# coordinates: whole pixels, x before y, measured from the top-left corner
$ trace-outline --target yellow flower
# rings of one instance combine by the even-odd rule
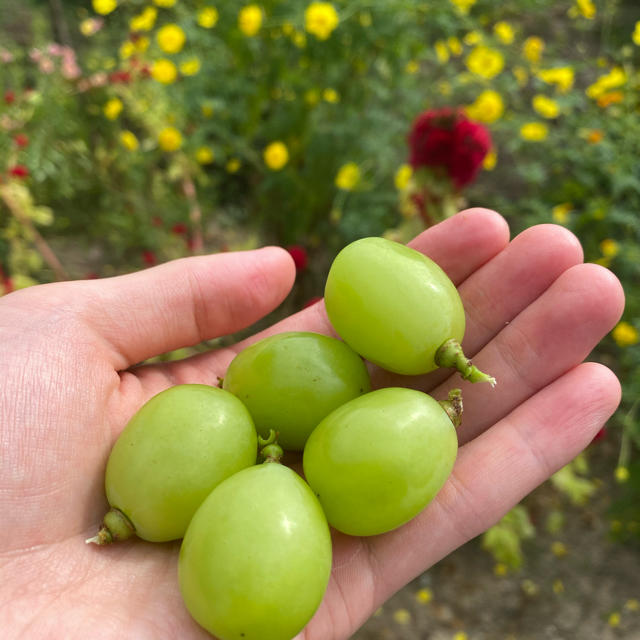
[[[317,39],[322,40],[328,39],[339,23],[339,17],[335,8],[330,2],[325,2],[317,1],[312,3],[305,9],[305,30],[309,33],[315,35]]]
[[[402,164],[398,169],[395,174],[394,179],[394,183],[397,190],[401,191],[406,189],[413,174],[413,170],[411,166],[407,164]]]
[[[423,588],[416,592],[415,597],[418,602],[425,604],[431,601],[433,596],[431,590],[427,588]]]
[[[632,346],[638,343],[640,339],[639,331],[632,325],[626,321],[622,321],[616,325],[612,332],[612,336],[617,345],[621,347],[625,347]]]
[[[157,9],[154,7],[146,7],[141,13],[133,17],[130,22],[130,29],[135,32],[146,31],[150,31],[154,27],[157,16]]]
[[[610,72],[599,77],[596,82],[589,86],[586,90],[587,96],[593,99],[597,99],[612,89],[624,85],[628,79],[625,72],[621,67],[613,67]]]
[[[596,7],[592,0],[576,0],[576,4],[575,7],[579,13],[584,17],[588,19],[594,19],[596,12]]]
[[[612,104],[616,104],[622,102],[624,98],[624,94],[620,91],[611,91],[613,92],[606,93],[600,96],[597,100],[597,104],[602,108],[606,108]]]
[[[160,48],[166,53],[173,54],[180,52],[184,45],[186,38],[185,34],[182,28],[175,24],[168,24],[159,29],[156,35],[156,39]]]
[[[134,43],[129,40],[127,40],[120,46],[119,51],[119,55],[121,59],[125,60],[131,57],[136,52],[136,48]]]
[[[635,45],[640,46],[640,21],[635,22],[635,27],[632,36],[632,41],[633,41]]]
[[[460,56],[463,51],[463,47],[461,41],[456,37],[449,37],[447,40],[447,44],[450,51],[452,55],[456,56]]]
[[[562,557],[567,555],[568,551],[566,546],[563,542],[559,541],[554,541],[551,546],[551,550],[553,554],[557,557]]]
[[[102,23],[100,19],[90,18],[81,21],[79,28],[80,32],[86,37],[90,37],[94,35],[101,27]]]
[[[418,73],[418,72],[420,68],[419,62],[415,60],[411,60],[406,63],[405,69],[406,73],[410,74],[411,75]]]
[[[228,173],[233,174],[237,172],[240,169],[241,165],[241,161],[237,158],[230,158],[226,165],[226,169]]]
[[[272,170],[277,171],[283,168],[287,164],[289,157],[288,149],[284,143],[280,141],[275,141],[268,145],[263,152],[264,163]]]
[[[177,67],[171,60],[165,59],[159,59],[153,63],[151,70],[151,75],[155,80],[164,84],[171,84],[177,79]]]
[[[573,203],[566,202],[561,204],[554,206],[552,210],[552,217],[555,222],[561,224],[566,224],[569,219],[569,214],[573,208]]]
[[[564,593],[565,589],[563,582],[559,579],[558,579],[553,582],[552,588],[553,592],[558,595]]]
[[[475,4],[476,0],[450,0],[451,2],[461,13],[466,14],[470,11],[471,7]]]
[[[373,21],[371,13],[367,11],[365,11],[359,14],[359,21],[361,26],[366,28],[371,26]]]
[[[447,48],[446,42],[442,40],[439,40],[435,42],[434,46],[437,58],[440,63],[445,63],[449,60],[450,56],[448,46]]]
[[[339,94],[335,89],[331,88],[325,88],[322,93],[322,97],[326,102],[334,104],[339,102],[340,98]]]
[[[136,51],[141,52],[145,52],[148,48],[150,44],[149,38],[145,37],[138,37],[134,43]]]
[[[261,28],[263,19],[263,12],[261,7],[255,3],[244,7],[240,11],[238,17],[238,26],[242,33],[248,37],[255,36]]]
[[[514,75],[519,86],[523,87],[527,84],[529,77],[528,71],[524,67],[520,66],[515,66],[512,70],[513,75]]]
[[[111,98],[104,104],[103,108],[103,112],[105,116],[110,120],[116,120],[122,111],[123,109],[123,105],[122,101],[118,98]]]
[[[204,28],[213,28],[217,23],[219,18],[219,14],[217,8],[210,6],[201,8],[197,15],[197,24]]]
[[[318,90],[313,88],[307,90],[304,95],[304,99],[306,103],[310,106],[315,106],[319,102],[320,98],[320,94]]]
[[[211,148],[207,146],[203,146],[197,149],[195,156],[197,162],[202,165],[212,164],[214,161],[214,154]]]
[[[304,32],[296,30],[292,36],[292,40],[296,47],[303,49],[306,45],[306,37]]]
[[[548,128],[546,124],[537,122],[531,122],[523,125],[520,129],[520,135],[524,140],[531,141],[541,141],[547,138],[548,134]]]
[[[545,47],[544,41],[539,37],[535,36],[531,36],[524,41],[523,48],[523,55],[529,62],[534,64],[539,62]]]
[[[604,137],[604,132],[599,129],[594,129],[589,131],[587,137],[587,141],[591,144],[598,144]]]
[[[494,567],[493,571],[496,576],[502,577],[507,575],[508,573],[508,568],[506,564],[502,563],[499,562],[494,565]]]
[[[168,8],[172,7],[176,4],[176,0],[153,0],[154,4],[159,7],[164,8]]]
[[[469,46],[474,46],[482,41],[482,33],[478,31],[474,30],[465,34],[463,38],[464,43]]]
[[[212,105],[208,104],[204,104],[202,105],[201,106],[201,111],[202,115],[206,118],[210,118],[212,117],[214,113],[214,109]]]
[[[497,153],[494,149],[490,149],[483,159],[482,165],[485,170],[490,171],[494,169],[497,164]]]
[[[123,130],[120,134],[120,141],[123,146],[130,151],[136,151],[139,147],[139,142],[137,138],[134,133],[128,130]]]
[[[470,118],[477,121],[490,124],[499,119],[502,115],[504,111],[504,103],[500,94],[493,90],[485,90],[480,94],[472,104],[466,107],[465,111]]]
[[[187,76],[191,76],[195,75],[200,71],[201,67],[201,63],[199,58],[194,57],[184,61],[180,64],[180,71],[183,75]]]
[[[351,162],[340,167],[335,179],[335,184],[340,190],[351,191],[357,186],[360,181],[361,177],[360,169],[356,163]]]
[[[567,93],[572,88],[574,81],[574,71],[572,67],[557,67],[555,68],[540,70],[535,75],[545,83],[555,85],[556,90],[562,93]]]
[[[442,95],[447,97],[451,95],[453,90],[450,82],[446,80],[441,80],[437,85],[438,92]]]
[[[508,22],[504,21],[500,21],[494,25],[493,30],[496,36],[502,43],[507,45],[512,43],[515,37],[514,29]]]
[[[92,6],[95,12],[101,15],[107,15],[114,11],[117,7],[117,0],[92,0]]]
[[[411,619],[411,613],[406,609],[402,608],[393,612],[393,618],[395,622],[401,625],[406,625],[410,623]]]
[[[636,611],[640,610],[640,603],[637,599],[633,598],[628,600],[627,600],[625,604],[625,608],[631,611]]]
[[[605,257],[612,258],[619,254],[620,248],[618,242],[611,238],[607,238],[602,241],[599,246],[602,253]]]
[[[453,639],[454,640],[468,640],[468,636],[467,633],[463,632],[458,632],[454,634]]]
[[[504,66],[504,57],[500,51],[481,45],[477,45],[472,51],[466,59],[466,65],[471,72],[482,77],[490,79],[494,77],[500,73]]]
[[[550,119],[556,118],[560,112],[560,108],[556,101],[544,95],[539,94],[533,97],[532,102],[533,109],[540,115],[545,118]]]
[[[182,145],[182,136],[179,130],[171,126],[161,130],[158,136],[158,142],[160,147],[163,151],[170,152],[177,151]]]

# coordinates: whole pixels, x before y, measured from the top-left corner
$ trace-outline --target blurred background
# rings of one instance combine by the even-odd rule
[[[616,370],[624,387],[623,405],[587,451],[509,513],[500,523],[426,573],[384,605],[356,635],[356,639],[488,640],[640,638],[640,290],[640,6],[637,0],[333,0],[267,0],[256,4],[199,0],[2,0],[0,15],[0,295],[41,282],[112,276],[191,254],[246,249],[273,243],[288,248],[297,264],[297,280],[291,295],[264,325],[321,297],[329,263],[343,245],[362,236],[381,235],[404,241],[461,208],[479,205],[501,211],[515,234],[531,225],[554,222],[572,230],[584,245],[585,259],[611,268],[623,283],[628,301],[623,319],[590,356]],[[158,357],[168,360],[211,348],[218,340]]]

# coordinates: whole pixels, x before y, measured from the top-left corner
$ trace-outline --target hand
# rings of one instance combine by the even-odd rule
[[[295,273],[288,253],[272,247],[256,251],[187,258],[129,275],[97,281],[66,282],[34,287],[0,298],[0,425],[3,451],[0,472],[0,505],[4,523],[0,531],[0,624],[10,638],[81,638],[190,639],[210,637],[190,619],[179,595],[176,571],[179,543],[153,544],[139,540],[99,549],[83,541],[95,533],[107,506],[103,488],[105,462],[116,437],[134,412],[155,393],[180,382],[215,384],[243,343],[169,364],[133,365],[160,353],[240,330],[275,308],[290,291]],[[421,234],[411,245],[438,261],[459,288],[468,315],[464,347],[479,368],[497,377],[497,388],[464,383],[448,371],[401,379],[381,371],[373,371],[374,386],[406,385],[443,397],[451,386],[462,386],[465,405],[459,455],[452,476],[433,502],[410,523],[385,535],[359,539],[334,533],[334,566],[327,594],[318,612],[299,638],[306,640],[347,639],[378,606],[409,581],[492,524],[521,499],[586,447],[620,402],[620,385],[611,371],[596,363],[582,363],[596,344],[618,322],[624,303],[622,288],[612,272],[593,264],[582,264],[581,246],[567,230],[550,224],[530,228],[509,243],[507,223],[495,212],[469,209]],[[332,331],[320,302],[247,341],[286,330]]]

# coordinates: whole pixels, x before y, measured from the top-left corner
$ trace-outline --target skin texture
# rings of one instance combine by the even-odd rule
[[[243,344],[181,362],[132,367],[147,357],[247,327],[282,301],[294,281],[295,268],[286,251],[270,248],[255,252],[223,254],[184,259],[114,279],[53,284],[12,293],[0,299],[0,424],[2,443],[0,474],[0,627],[8,637],[59,638],[200,639],[210,637],[191,619],[180,598],[176,575],[179,544],[131,541],[101,549],[85,545],[105,512],[104,465],[116,438],[135,411],[154,394],[179,382],[214,384]],[[481,533],[521,499],[585,448],[620,403],[620,384],[612,372],[599,364],[583,362],[598,341],[616,325],[624,306],[623,290],[613,274],[597,264],[583,264],[582,249],[574,236],[561,226],[533,226],[510,241],[506,222],[495,212],[478,209],[463,212],[421,234],[411,245],[436,261],[459,288],[466,312],[465,352],[499,380],[495,389],[465,383],[445,370],[405,379],[372,369],[374,387],[399,385],[423,389],[443,400],[451,386],[462,387],[466,413],[458,435],[461,447],[452,474],[434,501],[412,521],[392,532],[369,539],[333,534],[333,569],[325,599],[299,640],[345,640],[394,592],[456,548]],[[322,303],[317,303],[256,337],[294,329],[332,334]]]

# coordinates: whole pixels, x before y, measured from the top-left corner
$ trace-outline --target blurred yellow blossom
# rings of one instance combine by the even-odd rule
[[[564,593],[565,589],[563,582],[559,579],[557,579],[553,582],[552,587],[552,589],[554,593],[558,595]]]
[[[138,139],[133,132],[127,130],[123,130],[120,134],[120,141],[123,146],[130,151],[136,151],[139,147],[139,143]]]
[[[471,7],[475,4],[476,0],[449,0],[461,13],[466,14],[470,11]]]
[[[410,623],[411,619],[411,614],[407,609],[401,608],[393,612],[393,618],[395,622],[402,625],[406,625]]]
[[[179,130],[174,127],[170,126],[162,129],[158,136],[158,144],[163,151],[170,152],[176,151],[182,147],[182,136]]]
[[[143,52],[147,50],[150,44],[149,38],[143,36],[141,37],[137,37],[134,42],[134,46],[137,52]]]
[[[627,82],[627,76],[624,70],[620,67],[615,67],[610,70],[610,72],[599,77],[596,82],[587,87],[586,92],[587,96],[593,99],[596,99],[612,89],[622,86]]]
[[[197,17],[197,24],[204,28],[213,28],[217,23],[219,18],[219,14],[217,8],[210,6],[201,8],[198,12]]]
[[[562,93],[567,93],[572,88],[574,81],[574,71],[572,67],[558,67],[549,69],[539,70],[536,74],[537,77],[547,84],[551,84],[555,86],[556,90]]]
[[[455,633],[452,639],[453,640],[468,640],[468,636],[466,632],[458,632],[456,633]]]
[[[426,604],[432,600],[433,596],[432,591],[427,588],[423,588],[416,592],[415,597],[417,601],[423,604]]]
[[[292,40],[295,46],[301,49],[306,46],[306,37],[304,32],[296,30],[292,35]]]
[[[340,101],[340,97],[338,93],[335,89],[331,88],[325,88],[322,93],[322,98],[327,102],[332,103],[336,103]]]
[[[615,240],[610,238],[606,238],[600,242],[599,246],[602,253],[605,257],[614,257],[619,254],[620,248],[619,244]]]
[[[263,158],[266,165],[272,170],[276,171],[282,169],[287,164],[289,157],[288,149],[284,143],[280,141],[275,141],[268,145],[263,152]]]
[[[510,23],[505,21],[501,21],[494,24],[493,30],[497,38],[504,44],[510,44],[514,41],[515,35],[514,30]]]
[[[541,141],[547,138],[548,134],[548,128],[546,124],[538,122],[530,122],[522,125],[520,129],[520,135],[524,140],[531,141]]]
[[[92,0],[92,6],[95,12],[101,15],[107,15],[114,11],[117,7],[117,0]]]
[[[463,41],[466,45],[471,46],[475,45],[482,41],[482,35],[479,31],[475,30],[473,31],[467,32],[463,38]]]
[[[619,612],[613,612],[609,615],[608,620],[608,625],[614,628],[620,626],[621,616]]]
[[[625,604],[625,608],[631,611],[636,611],[640,610],[640,603],[637,599],[634,598],[628,599]]]
[[[496,150],[492,148],[488,152],[485,156],[482,163],[483,168],[488,171],[492,171],[497,164],[497,154]]]
[[[598,97],[597,102],[598,106],[602,108],[606,108],[612,104],[616,104],[622,102],[624,98],[624,94],[620,91],[612,91],[602,95]]]
[[[202,115],[206,118],[210,118],[212,117],[214,113],[214,109],[212,105],[206,103],[201,105],[201,111]]]
[[[545,47],[544,41],[539,36],[531,36],[526,38],[523,44],[523,55],[529,62],[534,64],[539,62]]]
[[[479,76],[490,79],[499,74],[504,69],[504,57],[500,51],[481,45],[477,45],[471,52],[466,60],[466,65],[471,72]]]
[[[560,108],[556,101],[542,94],[538,94],[533,97],[532,102],[533,109],[540,115],[545,118],[550,119],[556,118],[560,112]]]
[[[263,10],[258,4],[250,4],[241,9],[238,15],[238,24],[239,28],[243,34],[249,37],[255,36],[261,29],[263,18]]]
[[[552,219],[557,223],[562,224],[566,224],[569,219],[569,214],[573,209],[573,204],[569,202],[565,202],[557,205],[552,208]]]
[[[441,40],[435,41],[434,47],[438,61],[442,63],[446,63],[450,57],[449,50],[445,41]]]
[[[633,32],[632,35],[632,41],[633,41],[635,45],[640,46],[640,20],[635,23],[635,27]]]
[[[159,59],[154,62],[151,68],[151,75],[155,80],[164,84],[171,84],[177,79],[177,67],[171,60],[165,59]]]
[[[494,90],[489,89],[482,92],[473,103],[467,106],[465,110],[468,116],[473,120],[489,124],[494,122],[500,118],[504,111],[504,102],[500,94]]]
[[[419,71],[420,67],[419,62],[415,60],[412,60],[408,61],[405,67],[405,71],[409,74],[415,74]]]
[[[453,90],[450,82],[446,80],[442,80],[437,83],[438,92],[444,96],[449,96],[452,94]]]
[[[153,3],[157,6],[163,8],[168,8],[172,7],[176,4],[176,0],[153,0]]]
[[[307,104],[311,106],[315,106],[320,100],[320,93],[317,89],[311,88],[306,91],[304,95],[304,99]]]
[[[182,28],[176,24],[167,24],[158,30],[156,37],[157,42],[162,51],[166,53],[173,54],[180,52],[184,45],[186,38],[185,34]]]
[[[413,174],[413,170],[411,166],[407,164],[402,164],[398,169],[395,174],[394,178],[394,182],[396,189],[400,190],[404,190],[408,185],[411,178]]]
[[[313,34],[320,40],[324,40],[328,39],[339,23],[339,17],[335,8],[330,2],[325,2],[317,1],[312,3],[305,9],[305,28],[307,32]]]
[[[91,37],[101,29],[103,23],[102,19],[90,18],[86,18],[80,22],[79,29],[82,34],[86,37]]]
[[[599,129],[594,129],[589,131],[587,135],[587,141],[591,144],[595,144],[599,143],[603,139],[604,135],[603,131]]]
[[[572,17],[576,17],[581,16],[588,19],[594,19],[596,15],[597,11],[596,7],[592,0],[576,0],[575,4],[569,11],[569,15]]]
[[[196,160],[199,164],[204,165],[210,164],[214,162],[214,154],[211,148],[207,146],[200,146],[196,151],[195,156]]]
[[[121,59],[125,60],[131,57],[136,51],[135,45],[132,41],[128,40],[123,42],[119,49],[119,55]]]
[[[200,71],[201,67],[201,63],[199,58],[194,57],[183,61],[180,64],[180,71],[183,75],[187,76],[191,76],[195,75]]]
[[[507,575],[508,573],[508,566],[505,564],[500,562],[495,564],[493,569],[494,575],[498,576],[499,577],[503,577]]]
[[[135,32],[144,31],[150,31],[154,27],[157,16],[157,9],[153,7],[146,7],[141,13],[133,17],[130,21],[130,29]]]
[[[612,336],[617,345],[621,347],[625,347],[632,346],[638,343],[640,339],[639,331],[632,325],[625,321],[623,321],[618,323],[612,332]]]
[[[226,165],[226,169],[228,173],[232,174],[237,173],[241,166],[241,161],[237,158],[230,158],[227,163]]]
[[[103,108],[103,112],[106,118],[110,120],[114,120],[118,118],[123,109],[123,103],[119,98],[115,97],[110,99],[104,104]]]
[[[361,177],[360,169],[356,163],[351,162],[344,165],[340,168],[336,176],[335,181],[336,186],[341,190],[350,191],[354,189],[359,184]]]
[[[524,87],[527,83],[529,78],[529,73],[524,67],[520,66],[515,66],[512,70],[512,72],[515,77],[517,82],[520,87]]]
[[[554,541],[551,546],[551,550],[553,554],[557,557],[564,557],[568,552],[566,545],[560,541]]]
[[[463,51],[463,46],[460,40],[456,37],[448,37],[447,40],[447,45],[452,55],[456,56],[460,56]]]
[[[359,14],[359,21],[361,26],[366,28],[371,26],[373,21],[371,13],[368,11],[364,11]]]

